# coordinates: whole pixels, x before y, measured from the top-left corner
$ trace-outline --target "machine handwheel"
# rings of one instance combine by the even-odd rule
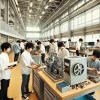
[[[84,70],[84,66],[83,65],[78,63],[78,64],[75,65],[73,69],[73,71],[76,76],[81,75],[83,74]]]

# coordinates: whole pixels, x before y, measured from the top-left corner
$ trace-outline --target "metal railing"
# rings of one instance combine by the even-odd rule
[[[2,34],[13,37],[23,39],[24,39],[26,38],[17,32],[5,22],[1,20],[0,21],[0,34]]]

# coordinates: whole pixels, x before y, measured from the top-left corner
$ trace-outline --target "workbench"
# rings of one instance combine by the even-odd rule
[[[84,52],[79,52],[79,54],[87,56],[92,56],[93,51],[88,51]],[[76,50],[69,50],[70,53],[73,53],[73,57],[76,53]]]
[[[92,83],[86,86],[84,87],[86,88],[80,89],[82,88],[76,89],[71,89],[70,87],[70,90],[66,92],[62,93],[56,88],[56,84],[59,82],[56,82],[56,83],[51,80],[43,71],[35,71],[34,74],[34,87],[33,87],[40,98],[42,100],[72,100],[79,97],[95,91],[98,90],[100,90],[100,83],[96,83],[90,82]]]

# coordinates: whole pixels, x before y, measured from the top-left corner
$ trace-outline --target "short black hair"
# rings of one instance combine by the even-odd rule
[[[34,46],[33,43],[30,42],[26,43],[25,48],[25,49],[29,49],[32,48],[33,50]]]
[[[99,39],[97,39],[97,42],[99,42]]]
[[[20,40],[15,41],[18,43],[20,43]]]
[[[25,40],[22,40],[22,42],[25,42]]]
[[[38,40],[37,45],[40,45],[42,43],[39,41]]]
[[[81,38],[78,40],[82,42],[84,40]]]
[[[68,39],[68,41],[71,41],[71,39]]]
[[[54,39],[52,39],[51,38],[50,43],[54,42]]]
[[[98,50],[94,50],[93,52],[93,56],[96,56],[94,57],[100,58],[100,51]]]
[[[7,48],[11,48],[11,44],[7,42],[5,42],[1,44],[1,50],[3,51],[9,49]]]
[[[58,42],[58,47],[60,47],[64,46],[64,43],[62,42]]]

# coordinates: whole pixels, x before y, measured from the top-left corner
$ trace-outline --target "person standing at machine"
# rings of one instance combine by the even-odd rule
[[[98,38],[97,41],[95,45],[95,47],[100,48],[100,40]]]
[[[50,42],[50,46],[49,53],[54,52],[52,53],[57,53],[58,55],[58,48],[54,41],[54,39],[51,39]]]
[[[68,39],[68,42],[65,43],[65,47],[68,51],[70,47],[70,45],[71,39]]]
[[[33,48],[33,44],[31,43],[26,43],[25,47],[25,51],[22,53],[20,61],[21,72],[22,76],[22,83],[21,88],[22,98],[26,100],[30,99],[27,97],[27,94],[29,94],[33,93],[33,91],[29,92],[29,88],[28,88],[30,77],[30,75],[32,71],[32,69],[37,69],[38,68],[38,64],[35,63],[31,56],[30,52],[31,52]]]
[[[63,42],[59,42],[58,45],[59,51],[58,52],[58,56],[62,58],[67,57],[69,57],[69,52],[64,46]]]
[[[39,41],[37,43],[38,46],[39,44],[40,50],[39,50],[36,52],[41,54],[41,56],[42,63],[45,63],[45,48],[43,44]]]
[[[0,78],[1,82],[1,87],[0,96],[0,100],[13,100],[13,98],[8,98],[7,94],[8,92],[8,88],[10,83],[11,73],[10,69],[14,69],[13,68],[12,66],[9,66],[9,62],[10,64],[9,59],[8,53],[9,53],[11,49],[11,45],[7,42],[6,42],[2,44],[1,47],[2,53],[0,55],[0,76],[1,80]]]
[[[100,51],[99,50],[95,50],[94,49],[93,54],[91,59],[88,59],[88,73],[91,74],[95,74],[93,75],[97,74],[100,74],[100,60],[99,62],[100,55]]]
[[[76,55],[79,56],[79,54],[82,42],[83,42],[83,39],[81,37],[78,42],[76,44]]]
[[[21,55],[24,51],[25,45],[25,40],[22,40],[20,44],[20,48],[21,50],[20,49]]]
[[[13,47],[14,53],[14,61],[18,61],[18,59],[20,51],[20,46],[19,45],[20,43],[19,39],[18,41],[14,43]]]
[[[88,71],[88,77],[90,75],[91,78],[91,75],[95,77],[95,75],[98,76],[96,75],[100,75],[100,60],[99,62],[100,55],[100,51],[98,50],[94,50],[93,53],[92,58],[88,59],[88,65],[87,63],[88,67],[87,69],[88,69],[87,73]],[[96,92],[91,92],[93,93],[89,93],[89,95],[92,95]]]

